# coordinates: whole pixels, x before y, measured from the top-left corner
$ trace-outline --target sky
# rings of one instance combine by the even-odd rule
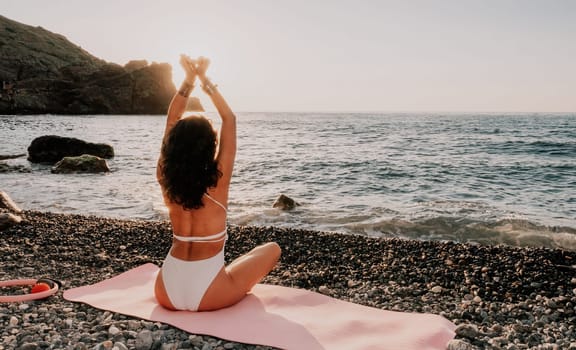
[[[11,19],[59,33],[99,58],[122,65],[134,59],[172,63],[176,86],[182,81],[183,73],[178,64],[179,55],[206,56],[212,60],[208,73],[235,111],[328,112],[386,112],[390,111],[463,112],[576,112],[576,1],[568,0],[353,0],[227,1],[165,0],[161,1],[109,0],[88,1],[68,0],[0,0],[0,14]],[[210,110],[209,101],[201,97],[206,109]],[[198,88],[193,94],[202,95]]]

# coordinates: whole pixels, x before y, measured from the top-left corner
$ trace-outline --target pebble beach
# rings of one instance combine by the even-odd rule
[[[263,282],[315,291],[343,300],[387,310],[432,313],[443,316],[457,325],[456,336],[448,345],[448,349],[576,349],[576,252],[555,249],[473,245],[442,241],[372,238],[364,236],[272,227],[230,226],[225,258],[228,262],[259,244],[270,241],[277,241],[284,251],[279,265]],[[160,265],[170,246],[171,229],[168,221],[125,220],[24,210],[22,223],[0,232],[0,280],[49,277],[60,280],[67,289],[98,282],[148,262]],[[96,309],[89,306],[64,300],[61,291],[46,299],[27,303],[0,303],[0,349],[200,349],[272,349],[268,347],[236,343],[203,335],[192,335],[170,326]],[[0,288],[3,294],[24,293],[20,288]]]

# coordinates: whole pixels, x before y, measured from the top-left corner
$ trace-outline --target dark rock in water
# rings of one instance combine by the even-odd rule
[[[29,173],[31,172],[30,168],[24,167],[26,166],[16,165],[10,165],[3,162],[0,162],[0,173],[15,173],[13,172],[20,173]]]
[[[125,67],[99,59],[68,40],[63,36],[38,27],[29,26],[0,16],[0,110],[1,114],[164,114],[176,89],[172,81],[171,65],[164,63],[153,63],[149,65],[147,61],[131,61]]]
[[[111,145],[101,144],[89,143],[80,139],[50,135],[46,135],[34,139],[28,149],[28,161],[35,163],[40,163],[53,164],[61,160],[65,157],[76,157],[85,154],[96,156],[102,158],[110,158],[114,156],[114,151]]]
[[[22,212],[22,211],[13,201],[6,192],[2,191],[0,191],[0,209],[5,209],[12,213],[17,213],[15,214]]]
[[[56,166],[52,169],[52,173],[68,174],[69,173],[92,173],[109,172],[110,170],[105,160],[101,158],[91,155],[85,154],[80,156],[74,157],[65,157],[55,165]]]
[[[273,208],[278,208],[282,210],[289,210],[293,209],[297,206],[301,205],[294,200],[283,194],[281,194],[275,201],[273,204]]]

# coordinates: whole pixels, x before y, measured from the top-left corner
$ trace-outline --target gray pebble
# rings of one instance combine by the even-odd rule
[[[461,324],[456,328],[455,332],[458,336],[470,339],[473,339],[477,337],[479,332],[477,326],[476,326],[472,324]]]
[[[323,285],[318,288],[318,292],[325,295],[330,295],[331,293],[330,289],[327,286]]]
[[[38,348],[38,344],[36,343],[24,343],[18,348],[21,350],[37,350]]]
[[[478,350],[478,348],[467,342],[459,339],[453,339],[448,343],[447,350]]]
[[[124,343],[120,342],[115,342],[113,347],[112,350],[128,350],[128,348]]]
[[[138,334],[135,341],[135,346],[136,350],[147,350],[151,349],[152,346],[154,341],[152,334],[153,333],[146,329],[138,333]]]
[[[433,293],[438,294],[442,292],[443,290],[441,286],[435,286],[430,289],[430,291]]]
[[[108,333],[113,336],[119,333],[120,333],[120,329],[113,325],[111,325],[108,330]]]

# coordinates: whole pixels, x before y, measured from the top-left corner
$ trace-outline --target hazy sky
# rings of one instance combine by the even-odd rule
[[[134,0],[0,0],[0,14],[17,21],[62,34],[91,53],[105,60],[123,64],[134,58],[173,63],[176,84],[181,82],[182,72],[177,64],[179,53],[209,56],[213,62],[209,73],[234,109],[240,111],[548,111],[576,112],[576,1],[566,0],[444,0],[353,1],[325,0],[256,1]]]

